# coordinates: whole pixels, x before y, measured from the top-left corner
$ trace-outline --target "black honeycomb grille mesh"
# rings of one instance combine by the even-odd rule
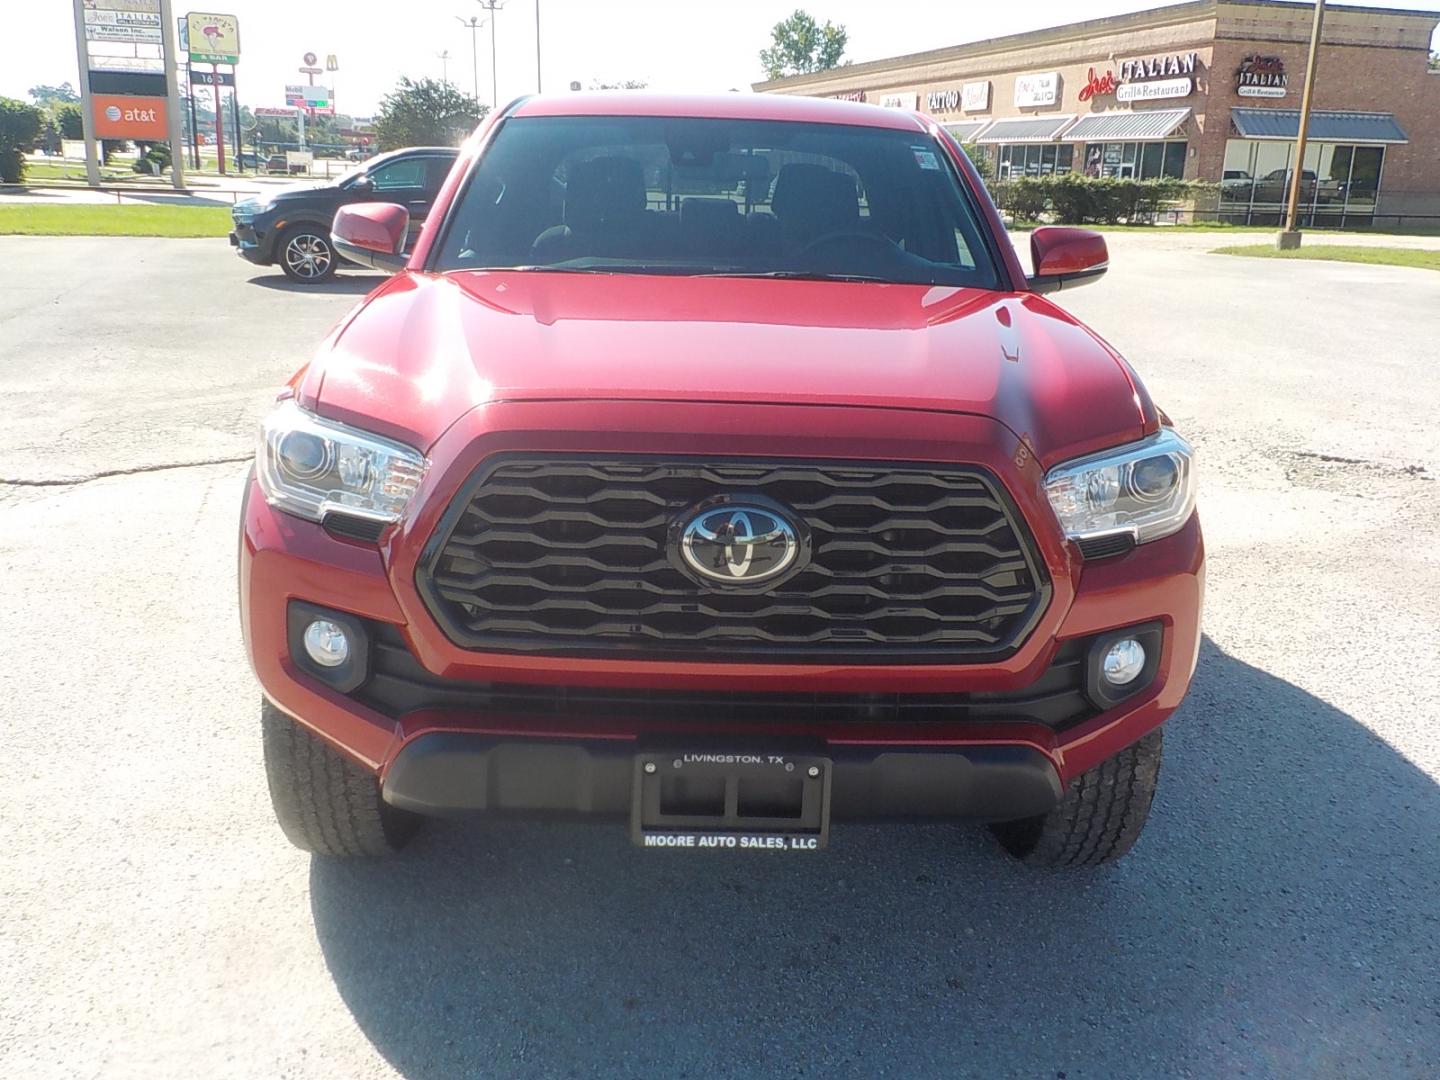
[[[448,516],[419,571],[418,584],[433,613],[452,640],[469,648],[556,654],[688,656],[717,661],[746,656],[782,661],[896,662],[903,658],[957,662],[992,658],[1016,648],[1044,604],[1049,592],[1024,531],[988,473],[963,467],[762,461],[507,456],[487,463]],[[722,494],[742,498],[760,494],[785,506],[811,530],[813,549],[807,566],[767,590],[743,591],[698,584],[674,565],[666,546],[670,524],[703,500]]]

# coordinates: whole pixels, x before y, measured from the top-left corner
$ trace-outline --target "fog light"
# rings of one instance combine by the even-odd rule
[[[342,627],[329,620],[318,619],[309,623],[304,630],[303,641],[306,652],[315,663],[324,667],[334,668],[345,664],[350,655],[350,643]],[[1143,650],[1141,656],[1143,662]]]
[[[1105,654],[1102,663],[1102,672],[1104,680],[1112,686],[1124,686],[1134,681],[1142,672],[1145,666],[1146,654],[1144,647],[1134,638],[1125,638],[1113,643]]]

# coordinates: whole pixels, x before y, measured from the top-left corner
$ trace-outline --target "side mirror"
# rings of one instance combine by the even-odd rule
[[[1032,275],[1028,279],[1028,288],[1035,293],[1046,293],[1073,288],[1095,281],[1108,270],[1108,249],[1103,235],[1087,229],[1058,226],[1042,226],[1031,232]]]
[[[346,259],[376,269],[392,273],[402,270],[407,261],[404,251],[408,235],[410,217],[407,208],[394,203],[370,203],[340,207],[332,221],[331,234],[335,249]]]
[[[369,192],[373,190],[374,186],[374,181],[372,177],[363,174],[357,177],[351,186],[352,190],[363,192]]]

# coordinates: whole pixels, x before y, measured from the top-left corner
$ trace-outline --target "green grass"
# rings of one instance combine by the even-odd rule
[[[40,162],[30,161],[25,167],[24,182],[33,183],[61,179],[84,181],[88,178],[84,163]],[[133,178],[138,175],[128,168],[120,168],[113,166],[102,166],[101,171],[102,180],[123,180]]]
[[[1301,259],[1387,265],[1435,270],[1440,272],[1440,250],[1357,246],[1306,243],[1299,249],[1280,251],[1272,245],[1242,245],[1217,248],[1212,253],[1262,258]]]
[[[195,237],[225,237],[231,229],[231,214],[225,207],[43,204],[29,205],[0,204],[0,235],[100,236]]]
[[[1242,225],[1214,222],[1185,222],[1177,224],[1118,224],[1114,225],[1094,224],[1081,227],[1104,233],[1138,233],[1197,232],[1237,234],[1267,234],[1272,236],[1280,231],[1280,226]],[[1401,228],[1381,227],[1360,230],[1318,229],[1305,231],[1310,236],[1358,236],[1381,235],[1410,236],[1440,236],[1440,226],[1416,225]],[[1009,232],[1023,233],[1031,231],[1044,223],[1025,222],[1006,226]]]

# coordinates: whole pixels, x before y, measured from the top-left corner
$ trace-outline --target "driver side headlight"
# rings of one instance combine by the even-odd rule
[[[422,454],[409,446],[311,414],[289,399],[272,411],[262,423],[256,462],[257,478],[270,505],[318,523],[331,510],[386,523],[399,520],[423,477],[428,463]]]
[[[1166,428],[1142,441],[1067,462],[1052,469],[1045,478],[1046,494],[1066,535],[1074,541],[1128,533],[1139,544],[1173,534],[1185,524],[1194,508],[1195,490],[1191,446],[1171,428]]]

